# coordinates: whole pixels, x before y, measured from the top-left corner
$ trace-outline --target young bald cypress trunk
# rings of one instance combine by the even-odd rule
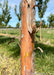
[[[21,31],[21,75],[32,75],[32,55],[34,48],[34,35],[36,27],[35,26],[35,8],[32,7],[35,5],[35,0],[22,0],[22,3],[21,10],[22,8],[21,13],[21,20],[22,24]]]

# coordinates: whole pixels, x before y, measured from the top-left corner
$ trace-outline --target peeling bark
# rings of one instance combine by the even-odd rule
[[[36,1],[34,0],[33,1],[31,0],[26,1],[28,2],[27,5],[27,26],[28,30],[30,33],[35,32],[36,27],[35,26],[35,8],[32,7],[34,6]]]

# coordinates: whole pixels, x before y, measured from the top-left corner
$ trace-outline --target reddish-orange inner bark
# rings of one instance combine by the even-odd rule
[[[21,29],[21,75],[31,75],[31,61],[32,61],[32,52],[34,47],[34,42],[33,42],[33,38],[30,36],[33,35],[34,35],[29,33],[27,29],[27,2],[25,0],[22,0],[22,14],[21,14],[21,18],[22,18],[22,29]],[[32,11],[31,11],[31,16],[32,16]],[[25,2],[23,3],[23,2]],[[31,3],[32,3],[32,2]],[[33,5],[33,4],[32,4]],[[32,10],[32,9],[31,10]],[[22,37],[23,36],[23,37]]]

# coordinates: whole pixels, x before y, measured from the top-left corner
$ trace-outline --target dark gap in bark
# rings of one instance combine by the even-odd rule
[[[30,4],[28,4],[28,8],[30,8]]]

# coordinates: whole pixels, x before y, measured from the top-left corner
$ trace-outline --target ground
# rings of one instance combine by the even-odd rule
[[[39,39],[40,37],[39,33],[35,34],[35,48],[38,47],[42,48],[43,49],[43,53],[41,53],[41,51],[37,49],[35,55],[36,53],[35,58],[35,70],[37,74],[38,75],[54,75],[54,29],[42,29],[42,40],[40,41]],[[7,43],[13,39],[13,37],[9,36],[11,37],[7,36],[0,35],[0,75],[14,75],[12,74],[16,75],[20,75],[20,48],[18,44],[19,42],[20,44],[19,39],[15,38],[15,41],[9,44]],[[18,37],[19,35],[20,37],[20,29],[9,29],[7,32],[7,34]],[[2,31],[0,28],[0,34],[6,34],[6,32],[3,28]]]

